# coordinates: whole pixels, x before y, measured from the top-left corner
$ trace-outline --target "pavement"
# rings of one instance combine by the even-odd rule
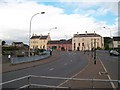
[[[106,72],[105,68],[102,63],[100,59],[97,57],[96,62],[96,64],[94,64],[94,59],[92,58],[90,53],[88,54],[87,52],[86,55],[89,61],[89,64],[79,72],[72,76],[71,78],[75,78],[90,79],[100,79],[104,80],[105,79],[110,80],[110,78],[108,78],[108,74],[105,73],[101,74],[102,72]],[[108,89],[113,90],[117,90],[112,88],[118,88],[116,87],[115,86],[113,82],[101,82],[85,81],[79,81],[71,80],[67,80],[62,83],[57,86],[70,87],[75,89],[76,87],[77,89],[80,88],[89,89],[87,88],[92,89],[92,88],[94,89],[96,88],[97,90],[101,88],[102,89],[106,89],[104,90]]]
[[[2,73],[14,71],[23,69],[31,67],[40,66],[38,65],[49,63],[55,60],[57,60],[58,57],[59,59],[59,55],[55,52],[57,51],[53,51],[53,52],[52,56],[49,56],[49,57],[42,60],[33,61],[31,62],[27,62],[19,64],[11,65],[13,64],[7,63],[3,63],[2,66]]]

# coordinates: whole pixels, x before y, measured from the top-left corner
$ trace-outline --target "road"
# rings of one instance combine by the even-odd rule
[[[85,55],[83,52],[75,51],[71,51],[65,52],[67,51],[60,52],[56,52],[58,53],[60,57],[59,56],[58,60],[54,60],[53,62],[48,63],[34,67],[24,69],[16,71],[9,72],[5,73],[3,73],[3,82],[11,80],[17,78],[29,75],[46,76],[64,77],[76,77],[90,78],[94,76],[95,75],[97,75],[96,78],[105,79],[109,79],[109,78],[117,80],[118,78],[118,66],[119,60],[118,62],[118,57],[114,56],[109,56],[109,53],[107,51],[101,50],[102,51],[97,51],[97,59],[102,62],[104,66],[103,66],[99,64],[98,65],[98,61],[96,65],[93,64],[90,53],[90,51],[88,56],[87,52]],[[64,84],[65,80],[58,80],[44,79],[32,78],[31,81],[33,83],[44,85],[50,85],[59,86],[57,85],[65,86]],[[11,88],[12,87],[19,87],[28,83],[27,79],[21,81],[5,85],[3,87]],[[108,74],[109,75],[99,75],[99,70],[104,71],[103,68],[103,67],[107,70]],[[80,74],[77,76],[76,74],[79,72],[84,72]],[[108,86],[103,85],[106,87],[110,88],[108,87],[111,86],[110,82]],[[90,66],[85,71],[86,66]],[[91,64],[89,63],[90,61],[91,63]],[[80,84],[79,85],[80,87]],[[116,87],[116,84],[115,85]]]
[[[28,75],[35,75],[39,76],[42,75],[49,76],[64,77],[70,77],[74,75],[80,71],[88,65],[88,60],[86,56],[86,54],[85,56],[82,52],[74,51],[76,52],[67,51],[69,52],[64,51],[62,52],[58,52],[58,53],[60,56],[61,57],[57,60],[50,63],[45,64],[38,66],[29,68],[16,71],[11,72],[3,73],[3,82],[17,78],[22,77]],[[34,83],[38,83],[39,82],[41,84],[56,85],[58,85],[64,81],[54,81],[52,80],[48,82],[48,80],[46,83],[46,80],[39,80],[35,79],[37,80],[34,79]],[[26,84],[24,83],[28,81],[21,82],[23,81],[19,82],[11,84],[2,86],[4,87],[8,87],[6,88],[11,87],[9,88],[13,87],[17,87],[21,84]]]
[[[105,67],[108,72],[108,73],[111,77],[111,79],[116,79],[117,81],[118,77],[118,65],[120,62],[118,58],[118,56],[110,56],[108,52],[109,51],[102,50],[104,51],[97,51],[97,55],[103,63]]]

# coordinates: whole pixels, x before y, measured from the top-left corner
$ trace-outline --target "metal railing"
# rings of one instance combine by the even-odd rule
[[[70,87],[65,87],[58,85],[57,86],[55,85],[56,86],[50,85],[45,85],[35,84],[31,82],[31,78],[37,78],[50,79],[60,80],[64,80],[71,81],[69,80],[80,81],[88,81],[92,82],[92,87],[90,88],[94,88],[93,83],[94,82],[117,82],[115,83],[120,84],[120,80],[115,80],[101,79],[90,79],[76,78],[72,78],[58,77],[44,76],[37,76],[33,75],[29,75],[27,76],[26,76],[19,78],[8,81],[1,83],[0,82],[0,86],[7,84],[9,84],[13,82],[19,81],[25,79],[27,79],[28,83],[27,84],[15,89],[15,90],[19,90],[23,88],[31,88],[29,87],[34,86],[46,88],[62,88],[66,89],[71,87],[69,86]]]

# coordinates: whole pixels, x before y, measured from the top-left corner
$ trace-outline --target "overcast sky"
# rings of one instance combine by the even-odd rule
[[[93,0],[89,0],[89,2],[86,0],[76,0],[76,3],[75,0],[51,0],[53,1],[47,0],[0,0],[0,39],[8,41],[20,41],[26,43],[28,43],[29,35],[30,19],[34,14],[39,13],[43,11],[46,13],[44,14],[39,14],[34,17],[32,21],[31,36],[33,33],[39,35],[41,34],[46,35],[50,32],[51,38],[52,39],[54,40],[59,39],[65,39],[67,35],[67,39],[71,38],[72,36],[78,32],[81,33],[85,33],[86,30],[89,33],[95,32],[94,31],[102,36],[110,36],[110,30],[112,36],[117,36],[118,34],[118,0]],[[57,27],[57,29],[53,29],[50,31],[50,29],[56,27]],[[105,28],[102,27],[107,27]]]

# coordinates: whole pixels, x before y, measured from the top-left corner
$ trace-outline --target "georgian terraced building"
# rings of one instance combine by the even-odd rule
[[[92,48],[102,48],[103,50],[104,46],[104,41],[103,37],[98,34],[94,33],[96,32],[92,33],[87,33],[87,30],[85,34],[77,34],[79,33],[75,34],[74,35],[72,39],[72,50],[84,51],[85,50],[92,50]]]
[[[35,35],[37,34],[33,35],[30,39],[30,48],[33,49],[39,48],[40,49],[46,49],[47,51],[47,44],[49,40],[50,42],[50,34],[46,35]]]
[[[94,33],[96,32],[92,33],[87,33],[87,32],[84,34],[77,34],[79,33],[73,35],[72,39],[66,40],[68,41],[64,40],[51,40],[50,38],[50,34],[46,35],[38,35],[40,36],[36,35],[33,35],[30,40],[30,48],[33,49],[37,48],[42,49],[46,49],[46,50],[50,49],[59,50],[59,51],[64,50],[68,50],[66,51],[70,50],[71,52],[71,50],[75,51],[73,50],[81,51],[88,50],[92,50],[92,48],[100,48],[104,49],[104,38],[98,34]]]

